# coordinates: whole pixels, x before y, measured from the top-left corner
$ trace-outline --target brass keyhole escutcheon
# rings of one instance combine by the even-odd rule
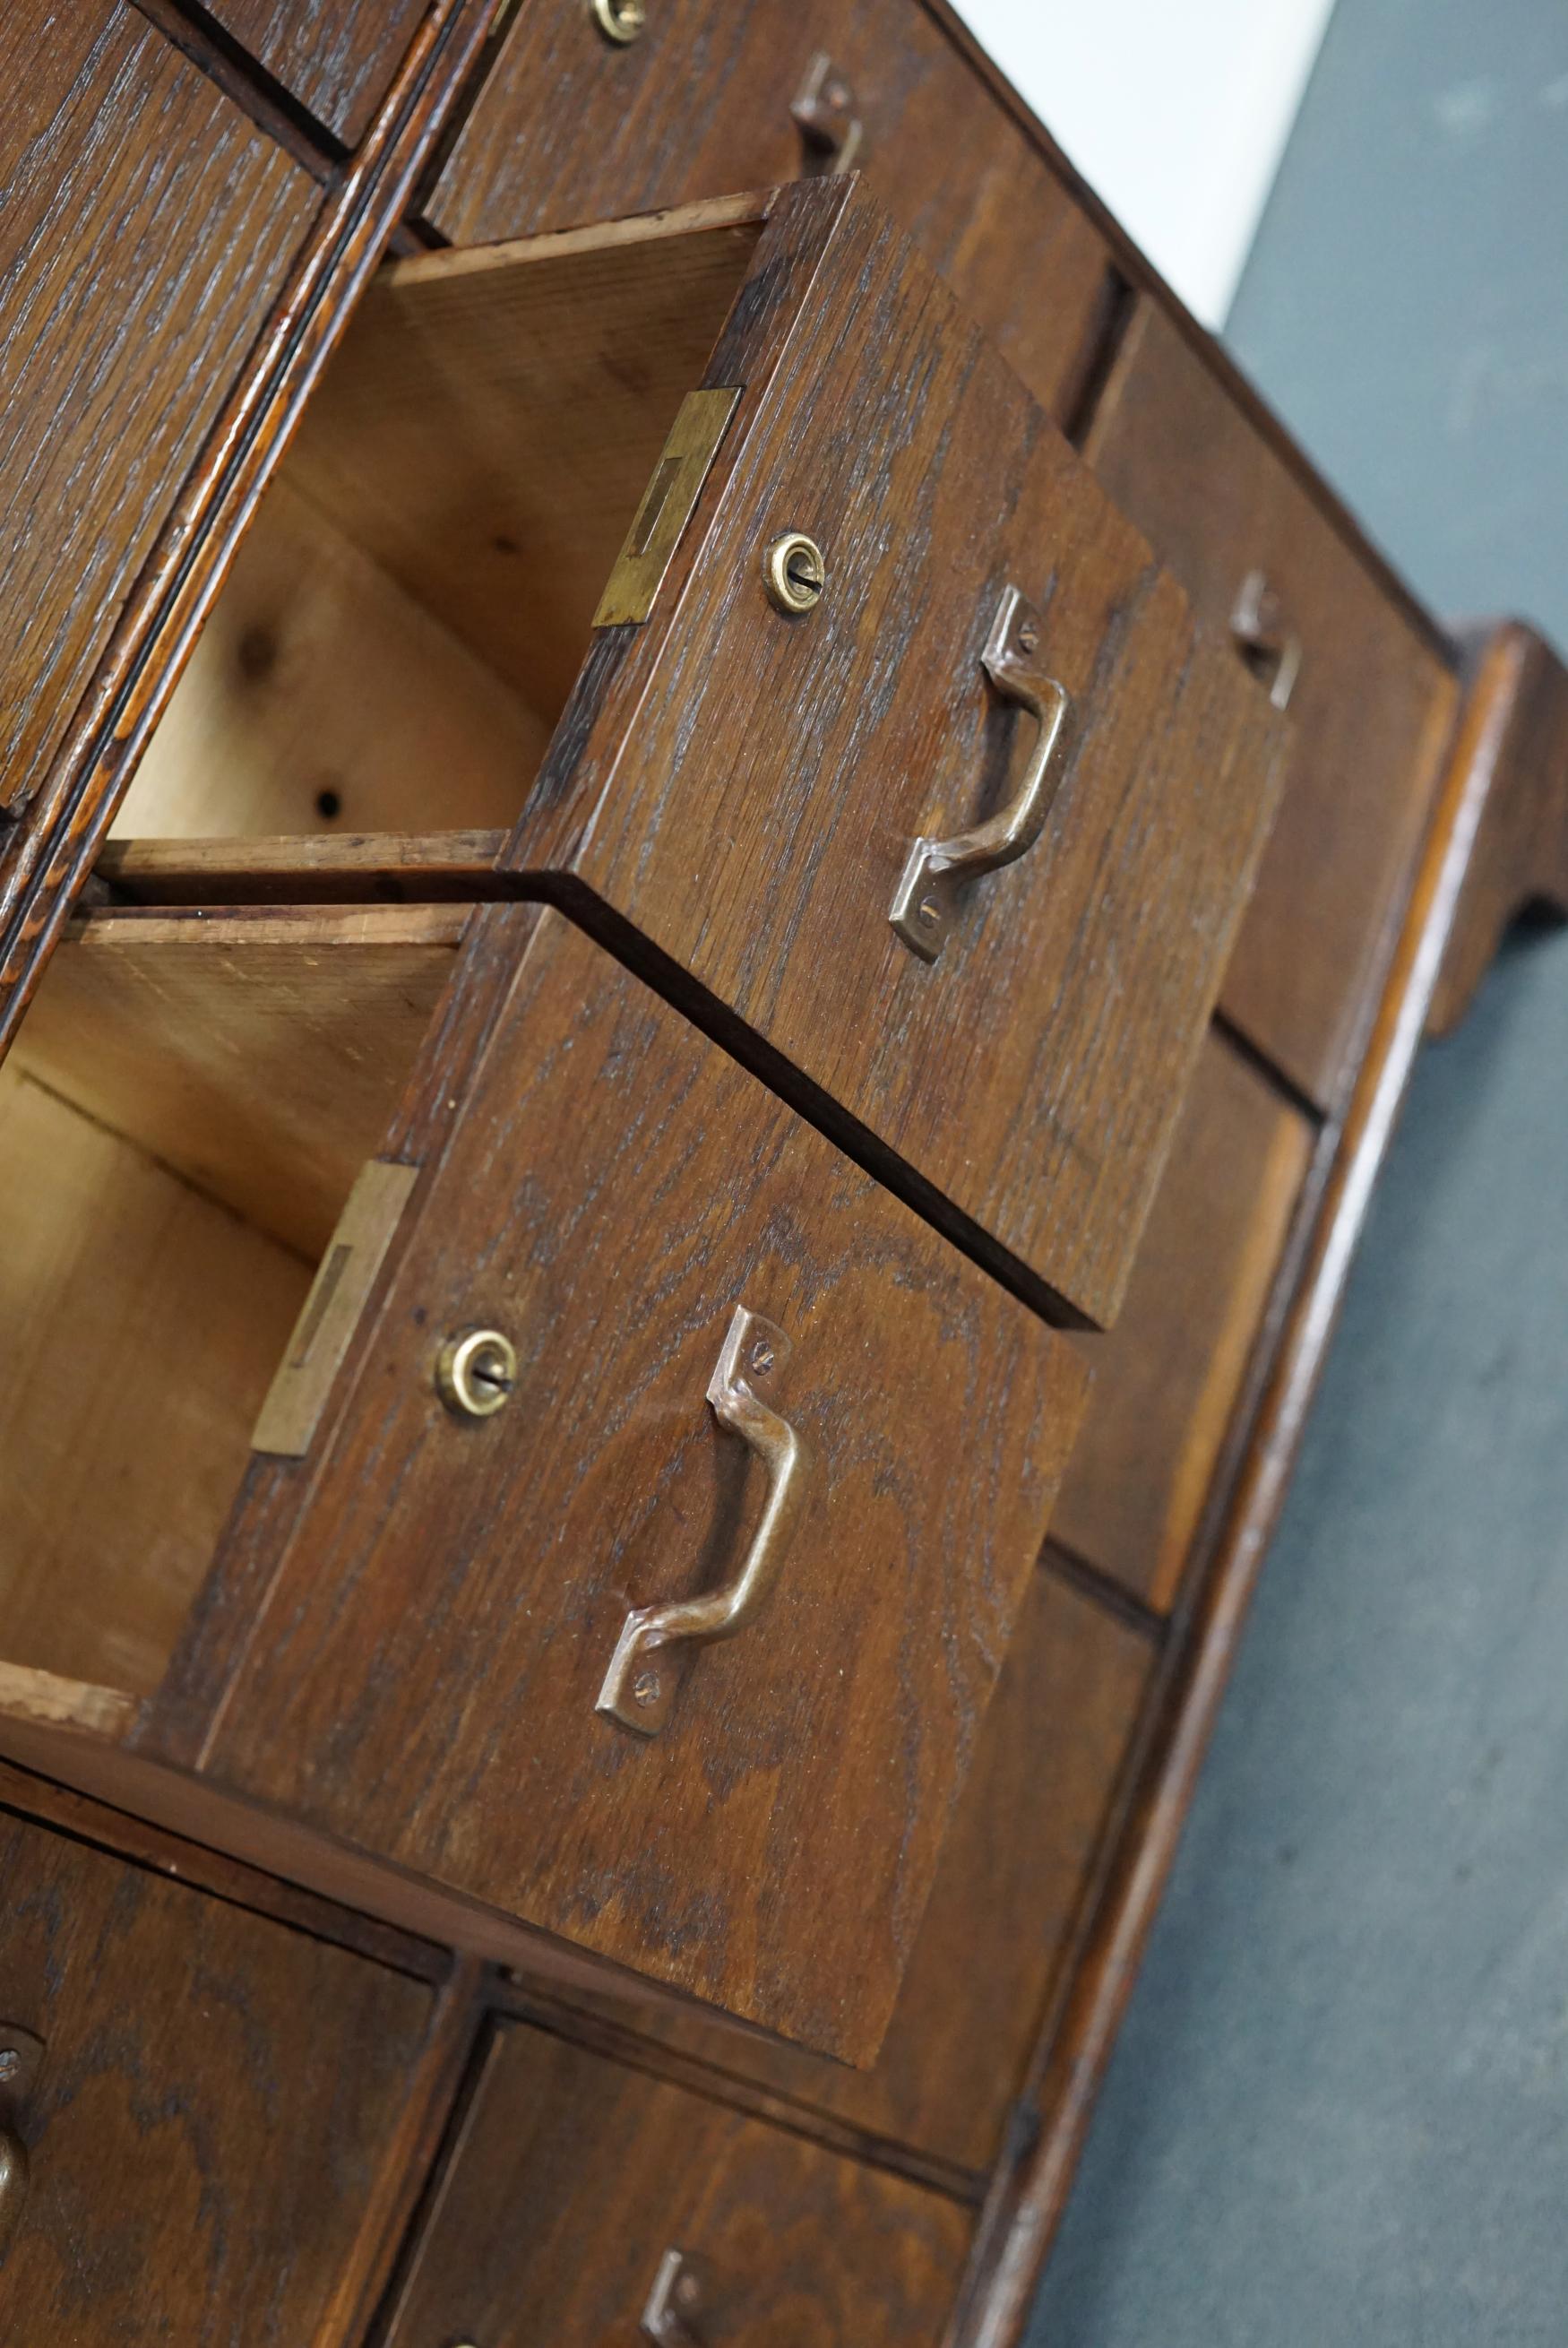
[[[647,26],[647,0],[590,0],[591,14],[601,33],[611,42],[621,46],[636,42]]]
[[[458,1417],[486,1418],[501,1409],[510,1397],[517,1379],[518,1361],[514,1345],[502,1333],[490,1329],[475,1329],[450,1339],[442,1347],[436,1362],[435,1383],[442,1402]]]
[[[771,542],[764,556],[764,582],[768,594],[777,608],[792,616],[812,611],[823,595],[825,575],[825,559],[817,544],[804,533],[792,530]]]

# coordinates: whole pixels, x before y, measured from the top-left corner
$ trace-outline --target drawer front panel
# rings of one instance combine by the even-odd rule
[[[49,2348],[144,2348],[176,2341],[242,2348],[285,2348],[328,2336],[324,2326],[425,2036],[433,1998],[424,1985],[80,1843],[0,1817],[0,2017],[45,2042],[39,2075],[13,2116],[29,2152],[31,2179],[17,2233],[0,2268],[0,2335]]]
[[[5,9],[0,26],[0,146],[10,160],[0,242],[0,356],[5,381],[5,432],[0,438],[0,503],[8,517],[0,569],[5,653],[0,671],[0,799],[15,806],[35,790],[102,652],[119,610],[321,199],[313,182],[131,8],[88,0],[64,11],[31,1]]]
[[[210,0],[209,14],[280,83],[350,147],[361,138],[408,47],[425,9],[425,0]]]
[[[1278,660],[1296,667],[1287,703],[1296,737],[1279,815],[1223,992],[1225,1011],[1305,1094],[1327,1108],[1336,1104],[1350,1072],[1366,998],[1388,950],[1432,798],[1456,694],[1453,677],[1155,304],[1145,300],[1134,320],[1097,413],[1086,451],[1101,479],[1216,628],[1230,629],[1251,582],[1263,581],[1276,608],[1261,630],[1277,647],[1254,646],[1260,695],[1286,688]]]
[[[482,243],[773,184],[829,169],[845,152],[1049,410],[1058,414],[1078,383],[1108,281],[1103,244],[1033,146],[915,0],[739,0],[717,9],[707,0],[654,0],[640,39],[620,46],[599,33],[587,0],[526,0],[428,207],[431,221],[456,244]],[[808,136],[792,112],[822,55],[848,91],[845,105],[804,108],[823,128]]]
[[[643,631],[625,630],[621,661],[591,715],[569,711],[508,856],[522,870],[560,868],[651,940],[926,1185],[921,1204],[982,1254],[988,1241],[1076,1315],[1102,1325],[1113,1318],[1269,819],[1283,724],[1222,641],[1195,633],[1184,596],[1004,366],[866,198],[846,206],[775,366],[731,427],[737,450],[680,592]],[[917,840],[943,841],[1028,803],[1048,742],[1040,813],[1025,853],[933,896],[946,904],[945,943],[931,961],[892,922]],[[769,602],[764,553],[789,531],[806,532],[823,551],[826,583],[815,609],[792,616]],[[1016,669],[1070,704],[1064,726],[987,666],[1009,586],[1037,609],[1036,633]],[[721,380],[748,380],[756,329],[749,324],[713,361]],[[758,250],[753,283],[769,278],[774,223]]]
[[[970,2231],[969,2212],[938,2195],[828,2153],[731,2110],[518,2024],[499,2028],[392,2324],[386,2348],[446,2348],[461,2340],[498,2348],[588,2348],[662,2335],[642,2325],[666,2252],[680,2250],[696,2298],[686,2328],[661,2336],[747,2343],[747,2348],[916,2348],[938,2342],[960,2279]]]
[[[1151,1217],[1122,1320],[1114,1331],[1093,1343],[1094,1388],[1052,1526],[1057,1539],[1163,1612],[1177,1593],[1255,1349],[1313,1149],[1316,1128],[1216,1031],[1206,1043]]]
[[[1083,1595],[1050,1568],[1050,1544],[1043,1569],[1033,1578],[945,1846],[935,1887],[882,2052],[872,2069],[858,2072],[667,2006],[628,2013],[624,1999],[596,2001],[592,2011],[784,2096],[961,2168],[983,2175],[999,2156],[1004,2133],[1115,1810],[1122,1773],[1155,1660],[1153,1641]]]
[[[941,1241],[558,915],[494,908],[479,922],[493,942],[536,929],[438,1172],[409,1211],[410,1237],[210,1755],[209,1770],[373,1851],[617,1962],[855,2060],[876,2051],[930,1889],[939,1841],[1045,1528],[1082,1397],[1073,1349]],[[645,1653],[630,1685],[656,1698],[644,1736],[595,1709],[630,1611],[730,1588],[777,1502],[776,1581],[759,1618],[727,1640]],[[443,1405],[432,1370],[446,1338],[486,1325],[517,1347],[516,1390],[493,1416],[463,1419]],[[782,1467],[706,1398],[737,1306],[764,1317],[745,1375],[802,1448]]]

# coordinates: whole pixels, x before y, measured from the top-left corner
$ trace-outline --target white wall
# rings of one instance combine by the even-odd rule
[[[956,0],[960,13],[1085,177],[1199,317],[1215,327],[1223,321],[1331,11],[1333,0]]]

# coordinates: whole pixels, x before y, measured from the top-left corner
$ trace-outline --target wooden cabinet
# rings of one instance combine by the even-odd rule
[[[400,2119],[431,2024],[435,1995],[425,1982],[118,1859],[87,1842],[0,1813],[0,2045],[13,2047],[17,2029],[43,2045],[18,2092],[0,2085],[3,2127],[26,2145],[31,2177],[0,2271],[0,2333],[36,2348],[144,2348],[178,2340],[223,2348],[286,2348],[339,2338],[342,2286],[383,2165],[398,2147]],[[12,2209],[23,2193],[12,2165],[2,2190]]]
[[[426,205],[429,222],[456,244],[482,244],[851,168],[859,170],[1049,412],[1060,416],[1081,386],[1109,285],[1103,241],[1011,117],[915,0],[746,0],[718,9],[704,0],[656,0],[634,41],[607,39],[586,0],[525,0]]]
[[[1562,669],[1519,631],[1493,640],[1440,778],[1458,689],[1451,651],[979,62],[941,0],[472,0],[90,5],[6,15],[0,341],[8,363],[7,752],[0,852],[15,1055],[1,1076],[0,1753],[54,1785],[55,1833],[0,1814],[0,2200],[30,2150],[34,2200],[0,2281],[0,2330],[41,2343],[415,2348],[730,2338],[781,2346],[1014,2341],[1159,1889],[1418,1033],[1450,1009],[1507,906],[1561,880],[1559,792],[1517,786],[1561,746]]]
[[[498,2028],[392,2320],[386,2348],[441,2348],[470,2340],[481,2348],[596,2348],[607,2341],[697,2338],[770,2348],[937,2348],[963,2269],[973,2214],[959,2204],[880,2170],[840,2157],[707,2099],[596,2056],[523,2024]],[[681,2253],[665,2332],[650,2323],[651,2302],[669,2251]]]
[[[1201,613],[1234,636],[1236,660],[1254,668],[1260,692],[1287,705],[1295,743],[1281,808],[1222,993],[1224,1011],[1307,1097],[1325,1109],[1338,1107],[1363,1039],[1368,1005],[1389,953],[1433,799],[1455,705],[1454,677],[1430,628],[1402,609],[1155,301],[1140,304],[1096,412],[1085,450],[1101,479],[1186,586]]]
[[[6,617],[0,666],[0,805],[15,809],[35,792],[142,564],[320,201],[315,184],[135,11],[112,0],[81,0],[67,11],[18,0],[0,23],[0,144],[6,160],[4,222],[0,229],[0,352],[5,381],[5,429],[0,437],[0,501],[6,514],[0,593]]]

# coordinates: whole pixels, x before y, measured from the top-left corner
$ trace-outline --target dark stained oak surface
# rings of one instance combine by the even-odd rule
[[[0,2268],[0,2336],[32,2348],[150,2348],[177,2341],[203,2348],[290,2348],[338,2334],[324,2329],[431,2025],[435,2000],[428,1985],[0,1811],[0,2016],[46,2041],[44,2069],[20,2116],[33,2178],[18,2238]]]
[[[246,1653],[223,1658],[231,1684],[204,1758],[207,1776],[622,1965],[852,2059],[874,2054],[917,1932],[945,1827],[1029,1580],[1082,1402],[1083,1372],[1070,1345],[927,1229],[559,915],[492,906],[475,915],[476,932],[528,941],[443,1157],[406,1219],[415,1224],[375,1325],[363,1332],[334,1439],[324,1444]],[[691,1661],[663,1734],[649,1741],[595,1714],[595,1699],[628,1608],[719,1586],[736,1573],[762,1504],[762,1473],[702,1399],[737,1303],[779,1325],[795,1348],[766,1386],[809,1450],[805,1506],[763,1619]],[[433,1391],[432,1358],[445,1335],[475,1325],[503,1329],[520,1354],[513,1400],[483,1424],[456,1420]]]
[[[906,1161],[920,1204],[1030,1294],[1094,1323],[1113,1318],[1272,809],[1282,727],[1224,642],[1195,633],[1185,600],[1064,442],[862,190],[845,200],[799,297],[785,267],[808,268],[828,191],[802,189],[779,200],[710,376],[749,386],[701,508],[649,625],[601,635],[507,852],[510,867],[625,918],[860,1128],[863,1146]],[[933,966],[897,939],[888,916],[911,840],[960,831],[1016,793],[1039,729],[988,685],[980,657],[1009,582],[1040,610],[1040,660],[1072,700],[1050,817],[1027,855],[960,890],[948,945]],[[774,610],[762,583],[763,550],[787,528],[808,530],[825,551],[827,587],[816,610],[797,619]]]
[[[0,230],[0,506],[7,517],[0,561],[0,605],[7,615],[0,660],[0,800],[14,806],[36,787],[162,522],[321,200],[313,182],[129,6],[80,0],[67,10],[19,0],[0,13],[0,151],[6,159]]]
[[[825,52],[851,88],[862,135],[854,162],[1050,412],[1060,415],[1078,386],[1108,282],[1104,243],[1040,156],[915,0],[654,0],[641,40],[620,48],[599,34],[585,0],[526,0],[427,205],[428,219],[451,242],[468,246],[794,180],[831,160],[805,141],[790,110],[815,55]]]
[[[409,44],[426,5],[424,0],[208,0],[211,18],[347,146],[358,140]]]
[[[449,2348],[469,2340],[487,2348],[630,2348],[664,2251],[676,2246],[702,2266],[703,2301],[692,2330],[702,2342],[744,2342],[747,2348],[936,2348],[963,2269],[972,2217],[961,2205],[519,2024],[499,2027],[391,2325],[386,2348]]]
[[[886,2042],[874,2067],[860,2073],[668,2008],[625,2015],[642,2032],[807,2108],[830,2114],[861,2130],[982,2175],[998,2157],[1011,2101],[1022,2091],[1036,2032],[1071,1943],[1095,1864],[1112,1823],[1122,1766],[1153,1669],[1155,1647],[1145,1632],[1117,1620],[1052,1571],[1047,1561],[1033,1578],[943,1851],[940,1868]],[[597,2012],[626,2014],[625,2003],[604,2000]]]
[[[1053,1520],[1053,1535],[1161,1612],[1175,1599],[1255,1350],[1314,1146],[1316,1128],[1216,1029],[1204,1048],[1145,1233],[1122,1314],[1115,1330],[1085,1344],[1094,1368],[1094,1389]]]
[[[1139,305],[1095,414],[1085,451],[1102,483],[1184,584],[1200,613],[1226,631],[1249,573],[1263,572],[1301,647],[1300,671],[1288,704],[1295,740],[1277,819],[1220,998],[1228,1016],[1321,1108],[1337,1107],[1353,1070],[1362,1024],[1389,953],[1435,794],[1456,695],[1453,675],[1161,309],[1147,297]]]

